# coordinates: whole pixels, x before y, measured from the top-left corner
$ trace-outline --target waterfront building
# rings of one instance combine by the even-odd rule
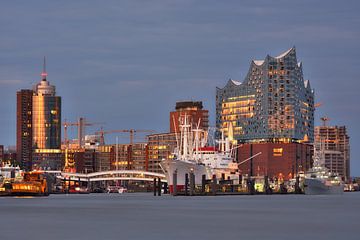
[[[76,145],[72,146],[63,146],[62,153],[63,153],[64,171],[69,172],[86,173],[90,173],[95,172],[96,158],[97,154],[96,153],[96,149],[90,148],[79,148],[77,142]]]
[[[238,148],[237,161],[240,163],[258,152],[262,152],[262,154],[239,166],[240,171],[249,175],[266,175],[270,177],[281,177],[286,179],[308,169],[311,164],[310,146],[303,143],[312,143],[314,138],[314,92],[311,88],[309,80],[304,80],[302,66],[297,60],[295,46],[277,57],[268,56],[263,60],[252,60],[249,70],[243,82],[236,81],[232,79],[228,81],[225,87],[216,89],[216,123],[219,138],[221,132],[232,141],[242,145]]]
[[[97,148],[95,155],[95,170],[96,172],[103,171],[109,171],[112,169],[111,166],[112,159],[114,154],[114,150],[113,145],[102,145]]]
[[[56,95],[55,86],[51,85],[47,79],[47,75],[45,61],[44,59],[44,66],[42,74],[41,73],[42,78],[40,82],[34,86],[33,90],[32,105],[32,136],[33,158],[33,168],[61,169],[63,164],[62,162],[61,141],[61,97]]]
[[[160,173],[164,173],[159,164],[163,159],[169,159],[174,157],[173,153],[177,145],[176,137],[176,133],[161,133],[157,134],[154,134],[148,135],[148,156],[147,171]]]
[[[314,91],[311,89],[309,80],[304,80],[302,66],[297,60],[295,46],[279,56],[274,57],[267,55],[264,60],[255,60],[251,61],[250,68],[243,82],[241,82],[230,79],[224,88],[216,88],[216,127],[224,132],[225,136],[229,135],[228,130],[232,129],[234,139],[239,143],[246,142],[287,142],[298,141],[313,142],[314,120]]]
[[[171,133],[180,132],[179,125],[181,124],[181,120],[185,115],[188,117],[188,121],[193,129],[197,129],[198,126],[200,130],[201,129],[207,131],[209,126],[209,122],[208,117],[209,117],[208,110],[203,109],[203,105],[201,101],[183,101],[179,102],[176,102],[176,104],[175,111],[170,112],[170,131]]]
[[[114,170],[130,170],[147,171],[148,154],[147,143],[134,143],[132,144],[122,144],[112,145],[113,149],[114,149],[111,160],[111,168]]]
[[[3,157],[3,162],[14,166],[20,166],[21,163],[17,161],[17,156],[16,147],[14,146],[9,146],[6,148],[4,148]]]
[[[256,143],[241,144],[238,148],[237,154],[239,163],[239,170],[240,174],[250,176],[267,176],[271,178],[276,178],[286,180],[296,177],[298,174],[303,173],[311,167],[312,161],[311,152],[312,146],[308,144],[297,143],[267,142],[260,142]],[[243,163],[241,162],[261,152],[261,154],[248,161]]]
[[[323,157],[322,164],[332,172],[338,174],[345,180],[350,179],[350,148],[349,137],[345,126],[326,126],[325,121],[323,126],[315,126],[315,141],[314,143],[316,150],[320,152]]]
[[[16,119],[17,123],[16,134],[16,144],[17,160],[21,165],[21,167],[27,171],[32,170],[32,103],[33,91],[28,89],[23,89],[17,92],[17,102]]]

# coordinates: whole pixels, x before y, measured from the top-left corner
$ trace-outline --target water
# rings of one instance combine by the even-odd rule
[[[77,239],[219,239],[343,239],[360,239],[359,225],[359,214],[360,192],[335,196],[276,195],[266,196],[227,196],[205,197],[175,197],[167,196],[155,197],[151,194],[145,193],[109,194],[69,195],[53,195],[42,198],[0,198],[0,240],[15,239]]]

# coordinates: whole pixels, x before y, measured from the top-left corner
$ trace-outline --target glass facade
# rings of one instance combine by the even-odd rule
[[[303,79],[302,66],[297,60],[295,47],[289,50],[277,57],[272,57],[268,55],[264,60],[251,62],[250,68],[245,79],[242,83],[230,79],[225,87],[216,89],[216,124],[218,129],[223,130],[226,136],[228,136],[228,129],[232,128],[234,139],[240,142],[263,141],[280,141],[284,142],[296,140],[308,141],[313,142],[314,120],[314,91],[311,89],[309,81]]]
[[[59,149],[61,146],[61,97],[53,96],[33,96],[33,147],[36,149]]]

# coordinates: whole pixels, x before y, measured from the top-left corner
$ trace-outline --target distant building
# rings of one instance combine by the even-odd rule
[[[287,142],[298,141],[313,142],[314,120],[314,91],[311,89],[309,80],[304,80],[301,63],[297,63],[296,52],[294,47],[284,53],[276,57],[266,56],[265,60],[252,60],[250,68],[243,82],[241,83],[237,81],[230,79],[224,88],[216,88],[216,124],[217,128],[224,131],[226,137],[229,135],[228,130],[232,129],[234,139],[239,142]]]
[[[17,116],[16,142],[17,162],[21,163],[22,168],[28,171],[32,169],[32,103],[33,91],[28,89],[24,89],[17,92]]]
[[[148,157],[147,170],[151,172],[163,173],[163,171],[160,166],[159,163],[164,159],[169,159],[174,157],[173,154],[175,149],[177,145],[176,138],[176,134],[174,133],[161,133],[159,134],[154,134],[148,135]]]
[[[95,154],[95,172],[104,171],[108,171],[112,170],[111,164],[114,153],[114,147],[111,145],[102,145],[104,146],[99,146]]]
[[[148,154],[147,145],[146,143],[136,143],[132,144],[124,144],[112,145],[114,150],[112,155],[111,168],[114,170],[118,169],[119,170],[130,170],[147,171]]]
[[[337,173],[345,180],[350,179],[350,148],[349,137],[345,126],[316,126],[315,129],[315,142],[314,142],[316,150],[321,152],[323,151],[322,155],[324,156],[324,161],[322,164],[332,172]]]
[[[0,145],[0,167],[3,162],[4,158],[4,146],[2,145]]]
[[[12,146],[8,146],[7,148],[3,148],[3,163],[10,164],[14,166],[20,166],[20,164],[17,160],[17,158],[16,147]]]
[[[63,169],[64,171],[69,172],[86,173],[90,173],[95,172],[96,156],[96,150],[94,149],[76,148],[64,148],[63,150],[62,148],[64,166]]]
[[[188,121],[192,126],[193,130],[198,128],[207,131],[209,126],[209,122],[208,118],[209,118],[208,110],[203,110],[203,105],[201,101],[184,101],[182,102],[177,102],[176,104],[175,111],[170,112],[170,131],[171,133],[180,132],[179,125],[181,124],[181,120],[185,115],[188,117]]]
[[[45,60],[44,62],[44,68],[42,74],[41,73],[42,79],[33,89],[32,105],[32,136],[33,158],[32,167],[36,169],[40,168],[53,169],[61,169],[63,164],[61,157],[61,97],[56,96],[55,87],[47,81],[47,73],[45,67]]]

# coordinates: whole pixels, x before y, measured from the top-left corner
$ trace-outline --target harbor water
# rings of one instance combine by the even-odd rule
[[[276,195],[220,196],[174,197],[166,195],[156,197],[148,193],[104,194],[70,195],[52,195],[48,197],[20,198],[10,197],[0,198],[0,240],[21,239],[33,240],[44,239],[176,239],[316,239],[340,239],[345,240],[360,239],[359,222],[359,215],[360,191],[336,196],[322,195],[315,196],[299,195]]]

